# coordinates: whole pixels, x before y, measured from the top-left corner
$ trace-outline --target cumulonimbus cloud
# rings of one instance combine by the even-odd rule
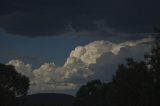
[[[115,43],[108,41],[95,41],[91,43],[84,46],[79,46],[74,49],[70,54],[66,61],[62,67],[57,66],[53,63],[45,63],[38,68],[37,69],[33,69],[31,65],[23,63],[21,60],[12,60],[7,63],[8,64],[15,66],[16,70],[24,75],[25,75],[30,78],[30,81],[31,87],[30,89],[31,93],[34,93],[33,90],[42,92],[48,90],[54,90],[52,91],[61,90],[72,90],[77,88],[82,84],[89,80],[96,78],[102,79],[101,78],[96,76],[104,76],[106,69],[102,69],[105,68],[109,69],[113,66],[115,67],[114,63],[123,59],[127,58],[128,54],[133,51],[132,48],[136,47],[135,51],[140,49],[139,48],[144,47],[139,45],[143,45],[151,42],[155,39],[149,38],[145,38],[143,39],[134,41],[130,41],[119,43]],[[125,48],[129,50],[131,49],[132,51],[126,52],[122,52]],[[146,51],[148,48],[149,47],[145,45]],[[111,77],[113,73],[111,71],[110,75]],[[145,51],[138,51],[144,53]],[[107,58],[109,60],[104,60]],[[109,54],[110,56],[107,55]],[[124,58],[119,58],[122,57]]]

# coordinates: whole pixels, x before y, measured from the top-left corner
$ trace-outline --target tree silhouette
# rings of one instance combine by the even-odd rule
[[[152,83],[153,89],[154,87],[152,94],[153,92],[152,96],[153,94],[151,101],[152,99],[152,106],[160,106],[160,100],[159,102],[160,94],[160,29],[158,28],[155,29],[156,34],[154,35],[155,37],[155,42],[150,53],[146,55],[145,56],[147,64],[150,67],[148,67],[150,74],[152,77]]]
[[[29,80],[28,78],[24,76],[19,73],[18,74],[13,66],[12,66],[1,64],[0,65],[0,106],[14,106],[15,104],[15,97],[18,96],[22,96],[26,95],[29,88]]]
[[[98,80],[95,80],[88,83],[80,88],[75,98],[75,102],[74,105],[77,106],[160,106],[160,39],[159,34],[160,36],[160,31],[158,28],[156,31],[155,42],[154,42],[150,52],[146,55],[143,57],[145,57],[145,61],[138,61],[140,62],[135,61],[131,58],[128,58],[126,64],[123,64],[119,65],[116,73],[113,77],[112,81],[108,83],[102,83]]]
[[[160,106],[160,100],[159,102],[160,94],[160,41],[159,32],[160,30],[157,29],[156,31],[155,40],[151,49],[151,52],[144,56],[145,57],[145,61],[143,61],[137,62],[132,59],[127,59],[127,64],[125,65],[123,64],[119,66],[116,74],[113,78],[112,82],[114,91],[115,99],[114,99],[117,105],[118,106]]]
[[[123,64],[119,65],[118,69],[115,76],[114,76],[112,81],[114,92],[115,97],[114,99],[117,105],[120,106],[150,106],[150,102],[152,91],[153,91],[152,80],[150,73],[146,64],[144,61],[137,62],[132,59],[127,59],[127,64],[125,65]]]
[[[89,82],[85,85],[80,88],[76,95],[74,103],[74,106],[106,106],[107,102],[106,100],[107,100],[106,96],[105,96],[107,92],[106,92],[107,90],[105,89],[109,89],[109,84],[102,83],[100,80],[94,80],[90,82]]]

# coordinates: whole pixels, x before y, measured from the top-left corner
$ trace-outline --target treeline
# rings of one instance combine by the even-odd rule
[[[113,77],[112,81],[108,83],[103,83],[99,80],[94,80],[81,87],[77,93],[74,102],[74,106],[160,106],[160,46],[159,37],[156,37],[156,40],[152,47],[152,48],[151,52],[144,56],[146,60],[142,61],[135,61],[131,58],[127,58],[126,64],[121,64],[119,65],[116,73]]]

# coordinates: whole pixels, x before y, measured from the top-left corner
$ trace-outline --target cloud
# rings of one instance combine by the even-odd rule
[[[101,57],[104,53],[111,52],[115,55],[119,55],[118,54],[122,48],[129,46],[130,47],[145,43],[151,42],[154,40],[151,38],[143,38],[145,39],[134,41],[129,41],[117,44],[113,43],[109,41],[95,41],[83,47],[82,46],[76,47],[74,51],[71,52],[70,56],[65,64],[65,66],[68,62],[69,61],[70,63],[70,58],[74,57],[78,59],[79,59],[86,64],[95,64],[97,59]]]
[[[66,34],[74,34],[92,36],[104,36],[104,37],[108,36],[119,35],[122,33],[148,33],[152,32],[152,29],[160,23],[159,18],[160,20],[160,15],[157,14],[160,8],[158,4],[160,4],[159,0],[120,0],[122,1],[116,0],[75,0],[77,1],[71,0],[24,0],[23,2],[19,0],[0,0],[0,28],[11,34],[16,35],[31,37],[36,37],[43,36],[41,37],[50,36],[57,36]]]
[[[30,93],[41,92],[46,92],[48,91],[53,92],[62,91],[64,92],[68,90],[74,90],[89,80],[96,79],[100,79],[104,81],[109,81],[114,73],[116,69],[118,64],[123,63],[125,58],[131,56],[137,59],[142,59],[144,53],[148,51],[150,46],[146,45],[151,42],[155,39],[149,38],[145,38],[143,39],[134,41],[130,41],[119,43],[115,43],[108,41],[95,41],[91,43],[84,46],[79,46],[74,49],[70,54],[66,61],[62,67],[57,66],[53,63],[45,63],[38,68],[33,70],[31,64],[26,64],[19,60],[11,60],[8,64],[15,66],[16,70],[20,73],[29,77],[31,81]]]
[[[12,60],[7,63],[8,64],[15,66],[15,68],[17,71],[17,72],[21,73],[21,74],[26,76],[30,78],[34,77],[33,76],[32,70],[32,66],[30,64],[26,64],[22,61],[18,60]]]

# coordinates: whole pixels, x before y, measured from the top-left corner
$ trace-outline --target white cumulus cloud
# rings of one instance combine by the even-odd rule
[[[70,54],[66,61],[62,67],[57,66],[53,63],[45,63],[38,68],[36,69],[32,69],[32,67],[30,64],[26,64],[19,60],[12,60],[7,63],[8,64],[15,66],[16,70],[20,73],[29,77],[31,81],[31,85],[30,90],[32,94],[36,91],[43,92],[47,90],[55,91],[58,90],[66,90],[75,89],[79,87],[82,84],[89,80],[97,78],[106,80],[108,79],[104,76],[110,77],[109,76],[111,77],[113,73],[113,67],[116,67],[117,64],[132,54],[133,58],[136,54],[138,56],[138,51],[142,53],[139,53],[141,55],[149,49],[148,45],[144,45],[145,43],[149,43],[153,41],[153,39],[151,38],[145,38],[143,39],[134,41],[130,41],[119,43],[115,43],[108,41],[95,41],[87,45],[83,46],[79,46],[74,49]],[[106,70],[111,70],[107,74]],[[142,47],[144,51],[140,51]],[[135,54],[133,53],[135,50]]]
[[[21,74],[31,78],[32,76],[33,78],[32,67],[30,64],[26,64],[22,61],[17,59],[18,60],[12,60],[7,63],[8,65],[12,65],[15,66],[16,71],[19,73],[21,73]]]

